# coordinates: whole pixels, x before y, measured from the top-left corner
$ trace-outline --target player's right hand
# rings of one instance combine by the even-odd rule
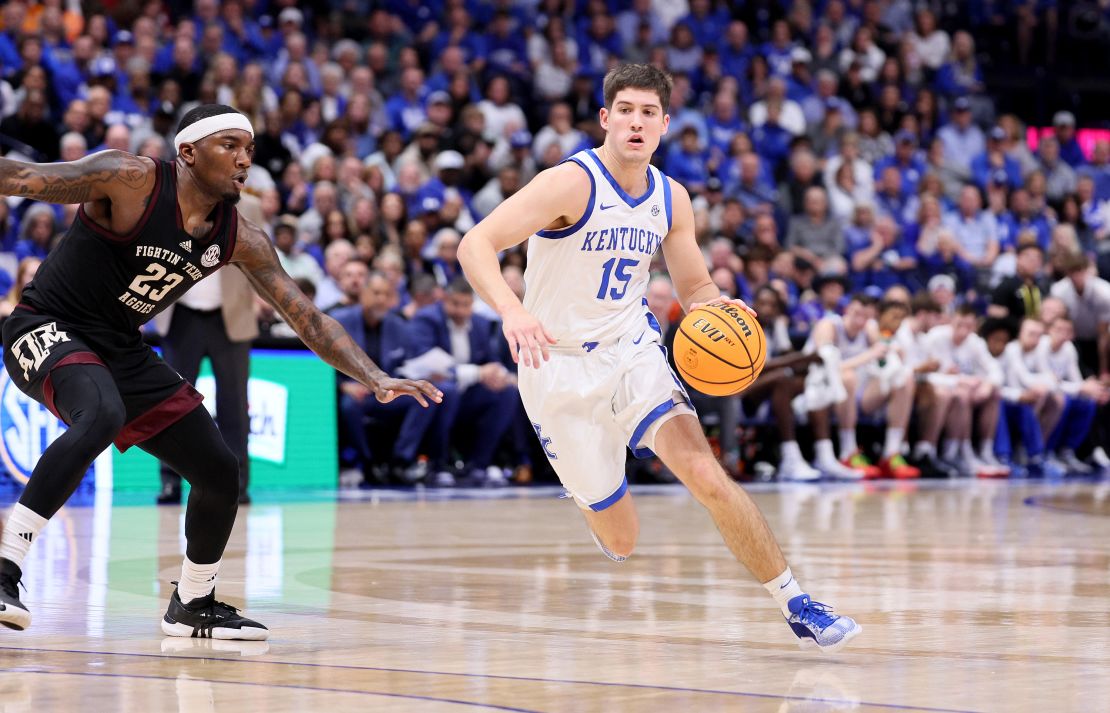
[[[549,334],[539,321],[522,307],[506,312],[503,316],[503,331],[509,346],[514,363],[536,368],[540,366],[541,361],[547,361],[550,357],[548,347],[557,341]]]

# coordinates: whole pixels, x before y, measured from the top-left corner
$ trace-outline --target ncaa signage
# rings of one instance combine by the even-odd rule
[[[248,404],[250,427],[248,446],[249,456],[253,459],[265,460],[280,465],[285,463],[286,430],[288,398],[288,388],[282,384],[257,378],[250,378],[248,382]],[[204,403],[210,412],[215,417],[216,403],[216,391],[214,377],[205,375],[197,379],[196,388],[205,398]]]
[[[67,427],[46,408],[19,390],[11,380],[5,369],[0,371],[0,459],[11,476],[20,483],[26,483],[40,457],[47,447],[66,431]],[[110,462],[110,458],[98,458],[89,472],[95,473]]]

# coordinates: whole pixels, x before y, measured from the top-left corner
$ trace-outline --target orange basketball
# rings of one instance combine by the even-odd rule
[[[740,393],[754,382],[763,368],[766,360],[766,341],[764,332],[758,321],[736,306],[729,304],[710,304],[693,310],[682,320],[673,342],[674,361],[681,375],[690,386],[707,395],[724,396]]]

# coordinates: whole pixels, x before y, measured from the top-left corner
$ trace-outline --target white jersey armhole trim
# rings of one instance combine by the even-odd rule
[[[581,167],[590,179],[591,187],[587,205],[584,212],[577,222],[568,227],[551,230],[540,230],[535,233],[539,237],[550,239],[560,239],[573,235],[588,221],[593,212],[596,199],[596,182],[593,174],[581,160],[576,157],[572,156],[559,163],[573,162]]]

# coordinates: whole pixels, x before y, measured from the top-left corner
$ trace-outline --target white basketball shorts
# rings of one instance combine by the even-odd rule
[[[518,373],[520,395],[536,434],[561,482],[580,507],[600,512],[618,501],[628,489],[625,473],[626,447],[638,458],[652,457],[657,428],[675,415],[695,413],[684,388],[670,367],[658,332],[650,327],[607,344],[587,343],[576,349],[554,349],[538,369],[521,366]]]

